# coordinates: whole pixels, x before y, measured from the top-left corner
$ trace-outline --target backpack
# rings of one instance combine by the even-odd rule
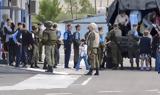
[[[42,43],[45,44],[47,44],[45,43],[49,40],[49,36],[47,35],[49,35],[47,30],[46,29],[43,33],[42,38]]]
[[[57,32],[53,30],[51,30],[49,31],[48,40],[51,41],[57,41]]]

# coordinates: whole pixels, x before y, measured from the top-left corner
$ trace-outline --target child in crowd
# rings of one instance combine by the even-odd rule
[[[148,37],[149,33],[149,31],[147,30],[144,31],[144,36],[140,39],[139,48],[140,48],[140,52],[141,66],[141,70],[144,71],[142,70],[147,70],[148,71],[152,69],[149,67],[150,62],[151,48],[151,38]],[[144,63],[146,63],[146,67],[144,67]]]
[[[87,45],[84,39],[83,40],[82,38],[81,43],[79,47],[79,57],[78,62],[76,66],[76,68],[77,72],[80,68],[80,63],[82,59],[84,60],[86,68],[87,71],[88,69],[89,71],[90,67],[87,60]]]

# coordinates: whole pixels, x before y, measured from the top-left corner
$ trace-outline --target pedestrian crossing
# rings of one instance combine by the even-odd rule
[[[4,86],[0,86],[0,91],[12,91],[19,90],[17,91],[21,90],[19,91],[27,90],[31,90],[48,89],[54,89],[67,88],[71,85],[76,81],[83,75],[87,72],[84,67],[84,64],[82,60],[82,65],[80,65],[84,68],[82,69],[78,71],[77,71],[74,69],[73,68],[69,69],[65,69],[63,68],[64,64],[59,64],[57,69],[54,69],[54,73],[45,73],[45,70],[38,68],[14,68],[15,72],[17,70],[21,71],[22,69],[22,74],[24,70],[24,72],[36,72],[32,74],[34,74],[34,76],[30,77],[29,77],[26,79],[15,84]],[[73,66],[73,61],[70,61],[70,65]],[[10,68],[14,69],[11,67],[4,66],[7,68]]]
[[[55,75],[49,74],[51,75],[42,74],[38,74],[34,76],[23,81],[12,86],[2,86],[0,87],[0,91],[4,91],[19,90],[31,90],[46,89],[64,88],[67,88],[72,84],[79,78],[80,78],[80,75]]]

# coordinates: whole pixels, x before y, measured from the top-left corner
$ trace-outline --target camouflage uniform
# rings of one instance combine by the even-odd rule
[[[39,60],[39,44],[40,42],[39,37],[40,37],[38,32],[37,31],[33,31],[34,37],[33,51],[32,54],[33,52],[33,54],[31,62],[31,67],[34,67],[34,64],[36,68]]]
[[[43,33],[42,41],[45,46],[45,58],[46,62],[48,65],[47,73],[48,72],[53,72],[53,67],[55,63],[54,52],[55,54],[55,45],[57,41],[57,39],[56,30],[51,29],[52,25],[52,22],[49,21],[45,23],[45,26],[46,28]]]
[[[128,34],[128,40],[129,44],[128,51],[128,55],[130,60],[131,66],[131,68],[133,68],[133,64],[134,62],[133,58],[136,57],[136,60],[137,68],[139,68],[139,50],[138,46],[139,36],[137,35],[138,36],[134,35],[134,31],[130,31]]]
[[[90,71],[86,74],[88,75],[92,75],[93,68],[94,69],[96,69],[96,71],[95,75],[99,75],[99,66],[98,53],[99,39],[99,34],[97,32],[93,31],[89,33],[88,36],[87,40],[88,48],[88,52],[89,60],[91,67]]]
[[[42,37],[43,33],[41,29],[40,30],[40,26],[38,29],[39,41],[39,47],[38,45],[39,51],[39,61],[42,61],[42,54],[43,50]]]
[[[119,37],[115,35],[117,34],[115,33],[120,32],[115,29],[114,29],[110,31],[108,35],[108,39],[112,42],[110,43],[111,47],[111,53],[112,63],[114,67],[113,69],[117,69],[118,65],[121,64],[123,68],[122,62],[123,64],[122,60],[123,61],[120,49],[119,45],[117,41],[117,37]]]

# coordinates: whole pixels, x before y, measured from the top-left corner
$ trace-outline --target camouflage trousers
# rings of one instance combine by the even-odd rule
[[[88,53],[89,51],[89,60],[91,67],[91,69],[98,69],[100,67],[99,64],[100,66],[99,62],[98,58],[99,60],[98,56],[99,58],[98,53],[98,48],[93,48],[95,49],[89,49]]]
[[[49,46],[45,46],[45,58],[46,62],[48,65],[53,67],[55,64],[55,56],[54,58],[55,52],[55,45],[51,45]]]
[[[32,65],[38,64],[39,58],[39,50],[38,45],[34,44],[33,47],[32,57],[31,64]]]

